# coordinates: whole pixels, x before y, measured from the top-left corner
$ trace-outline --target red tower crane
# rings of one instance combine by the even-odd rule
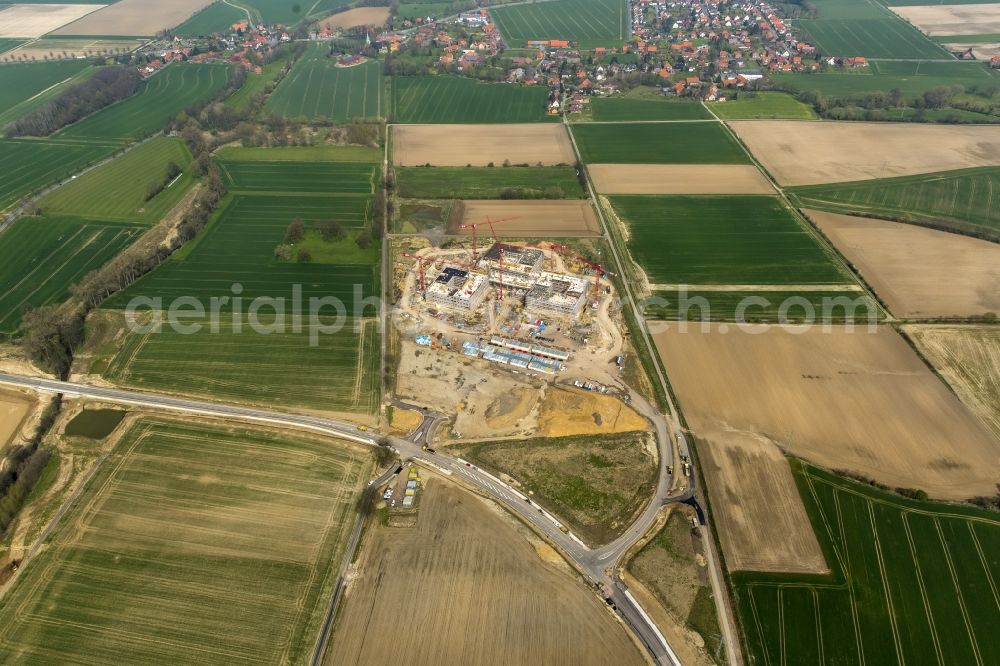
[[[401,256],[416,259],[418,266],[419,281],[421,293],[426,292],[425,265],[425,262],[432,264],[438,260],[434,257],[427,257],[406,253],[402,253]]]
[[[595,275],[593,301],[599,300],[600,287],[599,283],[601,277],[608,276],[614,277],[617,275],[609,271],[600,264],[592,261],[581,255],[568,246],[549,243],[551,249],[568,253],[576,259],[594,271]]]
[[[489,226],[491,234],[495,242],[498,242],[495,232],[494,225],[503,222],[515,219],[514,217],[504,218],[497,220],[491,220],[488,216],[485,221],[461,225],[457,228],[472,231],[472,241],[473,263],[477,263],[478,259],[477,243],[478,237],[477,230],[479,226],[485,224]]]

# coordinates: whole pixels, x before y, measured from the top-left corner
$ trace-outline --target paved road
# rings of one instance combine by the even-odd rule
[[[611,591],[610,599],[619,614],[647,647],[657,663],[679,666],[680,662],[655,625],[619,581],[608,572],[631,542],[625,537],[602,549],[592,550],[573,534],[552,514],[540,507],[524,494],[492,475],[461,459],[422,450],[421,445],[407,439],[387,437],[402,459],[418,461],[473,488],[500,503],[529,523],[560,549],[594,585]],[[9,384],[45,392],[62,393],[68,397],[87,397],[157,409],[309,429],[374,447],[384,438],[379,433],[359,430],[355,424],[331,419],[216,403],[49,379],[0,373],[0,384]],[[628,534],[642,536],[659,507],[659,500],[655,500]],[[336,593],[330,607],[335,609]]]

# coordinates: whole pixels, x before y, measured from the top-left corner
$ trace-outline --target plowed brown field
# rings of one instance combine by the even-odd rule
[[[882,326],[874,334],[860,326],[852,332],[840,325],[825,333],[821,327],[759,327],[755,334],[722,325],[711,325],[708,332],[681,332],[675,326],[654,336],[679,401],[695,434],[731,431],[770,440],[791,453],[832,469],[845,469],[871,477],[893,487],[920,488],[936,498],[959,499],[995,493],[1000,459],[1000,444],[925,365],[892,328]]]
[[[350,586],[324,662],[328,665],[405,663],[413,666],[455,664],[542,664],[558,666],[616,665],[643,664],[644,658],[622,628],[594,594],[560,567],[547,562],[500,509],[443,481],[431,479],[423,496],[415,529],[375,527],[364,546],[358,577]],[[390,629],[399,640],[388,637]]]
[[[398,166],[420,166],[428,163],[434,166],[485,166],[492,162],[498,168],[507,160],[514,164],[544,165],[575,164],[575,155],[565,129],[559,124],[541,123],[537,124],[414,125],[393,125],[393,163]]]
[[[729,123],[740,138],[780,185],[789,186],[854,181],[936,172],[972,167],[1000,165],[1000,131],[991,126],[956,126],[920,124],[807,121],[734,121]]]
[[[461,224],[478,223],[489,218],[495,220],[507,218],[511,219],[495,226],[497,236],[511,238],[541,238],[595,236],[600,235],[600,225],[589,201],[583,200],[522,201],[514,200],[469,200],[461,202],[462,217],[453,214],[453,219],[461,219]],[[470,235],[472,231],[459,229],[454,223],[448,232]]]
[[[809,216],[864,277],[896,316],[911,318],[962,317],[1000,311],[1000,245],[987,241],[903,223],[816,211],[806,211]]]
[[[21,394],[14,392],[0,391],[0,449],[6,446],[18,432],[32,408],[33,402]]]
[[[587,167],[596,191],[605,194],[682,194],[702,195],[725,194],[774,194],[774,190],[765,176],[754,165],[650,165],[594,164]]]
[[[121,0],[60,28],[54,35],[151,36],[162,30],[168,29],[179,25],[208,5],[212,4],[214,0]]]
[[[342,28],[360,26],[384,26],[389,17],[391,10],[387,7],[361,7],[338,13],[324,19],[320,23],[321,27]]]

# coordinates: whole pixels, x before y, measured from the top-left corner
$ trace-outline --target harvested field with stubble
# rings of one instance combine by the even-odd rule
[[[172,0],[165,2],[158,0],[121,0],[69,24],[54,32],[58,35],[141,36],[151,36],[161,31],[180,25],[197,13],[215,1],[213,0]]]
[[[326,665],[395,663],[404,654],[406,663],[418,666],[445,664],[547,664],[558,666],[644,665],[643,656],[602,602],[558,560],[541,559],[539,550],[549,550],[497,506],[434,477],[423,493],[416,528],[373,527],[366,540],[355,580],[349,586],[324,660]],[[407,637],[405,644],[385,638],[384,631],[389,627]]]
[[[914,6],[898,6],[890,7],[891,11],[900,16],[929,36],[976,35],[995,34],[1000,33],[1000,3],[973,4],[933,4]]]
[[[386,7],[361,7],[335,14],[324,19],[320,23],[320,27],[337,28],[346,28],[358,26],[384,26],[390,15],[390,9]]]
[[[605,194],[680,194],[703,195],[728,194],[774,194],[774,189],[764,175],[754,165],[664,165],[594,164],[587,167],[596,191]]]
[[[0,37],[14,37],[37,38],[79,18],[101,9],[104,5],[100,3],[92,4],[77,4],[14,4],[5,8],[0,6]]]
[[[1000,165],[1000,134],[995,127],[847,122],[771,121],[735,121],[728,124],[781,186],[791,186],[853,181],[937,172],[964,168]]]
[[[729,570],[743,570],[797,573],[827,573],[829,569],[805,510],[787,460],[775,444],[763,437],[723,429],[700,431],[701,444],[698,450],[715,514]]]
[[[805,211],[822,231],[849,260],[896,316],[911,318],[963,317],[1000,311],[1000,244],[909,224],[816,211]]]
[[[921,353],[947,382],[959,397],[1000,440],[1000,328],[993,326],[967,325],[909,325],[903,327],[904,332],[915,344]]]
[[[6,447],[20,430],[35,403],[23,394],[13,391],[0,390],[0,449]]]
[[[226,427],[216,423],[148,417],[132,423],[42,550],[7,593],[0,615],[0,659],[5,663],[120,663],[178,663],[247,664],[306,663],[324,617],[355,516],[355,502],[371,471],[371,455],[352,444],[253,427]]]
[[[398,166],[420,166],[428,163],[434,166],[487,166],[490,162],[500,167],[506,159],[509,163],[549,166],[562,164],[573,165],[577,160],[565,129],[558,124],[510,124],[492,125],[393,125],[393,163]]]
[[[996,492],[996,471],[1000,465],[1000,444],[925,365],[892,328],[881,326],[873,333],[862,327],[831,326],[828,332],[819,327],[756,327],[756,334],[712,324],[705,333],[700,328],[686,332],[672,329],[656,334],[655,341],[682,408],[696,436],[724,429],[769,439],[784,450],[829,468],[849,470],[894,487],[920,488],[935,498],[958,500]]]
[[[528,200],[468,200],[455,205],[462,205],[461,217],[453,213],[453,220],[466,224],[483,222],[488,218],[495,220],[513,218],[495,226],[498,237],[519,238],[581,237],[601,235],[600,224],[588,200],[556,200],[550,201]],[[471,236],[471,231],[458,229],[455,223],[448,232]]]

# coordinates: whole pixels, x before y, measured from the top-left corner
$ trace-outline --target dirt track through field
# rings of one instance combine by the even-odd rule
[[[929,36],[971,35],[1000,33],[1000,3],[987,4],[898,6],[889,8]]]
[[[552,123],[512,124],[426,125],[393,125],[393,163],[398,166],[419,166],[429,163],[434,166],[487,166],[490,162],[499,168],[507,159],[512,164],[523,164],[548,166],[563,164],[571,165],[575,163],[575,155],[565,129],[561,125]]]
[[[1000,311],[1000,245],[983,240],[907,224],[810,210],[805,212],[872,286],[894,315],[907,318],[962,317]]]
[[[684,194],[701,195],[724,194],[775,194],[774,190],[765,176],[754,165],[677,165],[591,164],[588,169],[596,190],[603,194]]]
[[[742,570],[805,573],[825,573],[829,570],[794,481],[788,462],[778,447],[766,439],[741,432],[718,430],[700,433],[703,444],[698,449],[702,459],[702,468],[709,481],[707,485],[720,523],[719,534],[723,544],[729,570]]]
[[[528,540],[501,509],[440,480],[432,479],[423,493],[416,528],[375,527],[365,543],[357,579],[351,583],[324,663],[329,665],[406,663],[414,666],[450,664],[540,664],[567,666],[644,664],[641,654],[599,599],[560,565],[550,564]],[[390,640],[385,635],[389,630],[406,640]]]
[[[859,325],[853,332],[841,325],[824,332],[821,327],[754,327],[756,335],[724,325],[711,325],[706,333],[696,324],[683,333],[677,325],[653,336],[686,416],[695,434],[734,431],[772,440],[781,448],[831,469],[847,469],[893,486],[923,489],[935,498],[958,499],[994,493],[1000,461],[1000,443],[924,364],[892,328],[881,325],[874,334]]]
[[[908,325],[903,329],[917,347],[954,390],[961,400],[977,415],[996,437],[1000,440],[1000,328],[993,326],[963,325]]]
[[[387,7],[361,7],[338,13],[324,19],[320,23],[320,27],[343,28],[359,26],[384,26],[389,17],[391,10]]]
[[[790,186],[867,180],[975,167],[1000,165],[1000,131],[990,126],[958,126],[922,124],[806,121],[735,121],[728,123],[781,186]]]
[[[151,36],[162,30],[176,27],[207,6],[215,0],[120,0],[120,1],[61,28],[53,33],[57,35]]]
[[[546,238],[596,236],[601,234],[599,223],[589,200],[520,201],[516,200],[469,200],[463,202],[462,224],[481,223],[488,219],[496,220],[514,218],[495,225],[496,236],[510,238]],[[448,232],[471,236],[471,231],[452,228]],[[488,237],[479,229],[480,239]]]

